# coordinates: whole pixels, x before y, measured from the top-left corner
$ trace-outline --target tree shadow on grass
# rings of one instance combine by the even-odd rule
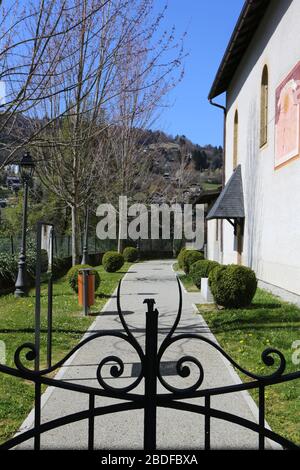
[[[300,327],[300,320],[298,324],[290,325],[287,323],[281,324],[263,323],[259,324],[255,323],[251,323],[251,322],[243,324],[239,323],[240,324],[234,324],[234,321],[231,325],[225,324],[211,327],[211,331],[215,334],[222,333],[227,333],[239,331],[263,332],[270,332],[270,330],[285,331],[289,330],[290,331],[299,331]]]
[[[240,308],[228,308],[218,307],[213,304],[211,304],[211,308],[206,308],[205,310],[209,312],[218,312],[222,313],[222,312],[226,313],[239,314],[244,310],[250,311],[260,310],[264,310],[268,309],[271,310],[278,309],[282,309],[283,305],[279,303],[254,303],[249,306]],[[200,313],[201,311],[201,303],[200,305]],[[299,316],[300,318],[300,313]]]
[[[53,297],[68,296],[74,296],[75,294],[78,295],[74,292],[60,292],[62,293],[56,292],[58,293],[53,293]],[[49,295],[46,293],[44,294],[42,294],[41,297],[46,297]]]
[[[250,310],[265,309],[275,309],[282,308],[282,304],[280,303],[253,303],[248,307],[246,308]]]
[[[35,330],[34,328],[21,328],[19,329],[0,329],[0,334],[12,334],[10,333],[19,334],[33,334],[34,336]],[[52,331],[53,334],[57,333],[70,334],[70,333],[83,335],[86,333],[86,329],[79,330],[75,329],[67,329],[54,328]],[[42,334],[47,334],[47,329],[41,329],[40,332]]]
[[[269,330],[279,331],[298,330],[300,325],[300,310],[292,305],[279,302],[266,302],[258,301],[245,308],[238,309],[202,310],[200,305],[200,313],[207,314],[213,314],[210,325],[211,329],[214,333],[220,333],[249,330],[247,331],[263,332]]]

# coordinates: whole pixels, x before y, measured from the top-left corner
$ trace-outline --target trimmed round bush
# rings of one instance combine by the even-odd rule
[[[254,271],[247,267],[231,264],[232,265],[216,267],[210,271],[209,278],[210,288],[216,303],[227,308],[239,308],[248,306],[251,302],[255,294],[257,287],[257,280]]]
[[[184,265],[184,258],[187,252],[186,248],[182,248],[179,253],[178,258],[177,256],[178,266],[180,269],[183,269]]]
[[[78,275],[80,270],[83,269],[87,268],[91,268],[93,273],[95,276],[95,290],[96,292],[99,287],[100,283],[100,277],[98,272],[89,265],[76,265],[72,267],[68,271],[67,275],[67,279],[70,286],[77,294],[78,290]]]
[[[115,272],[119,270],[123,266],[124,262],[124,257],[119,253],[115,251],[109,251],[104,254],[102,261],[103,266],[106,272]]]
[[[209,260],[199,260],[192,264],[191,268],[190,269],[190,275],[194,284],[200,289],[201,287],[201,278],[206,278],[208,277],[211,270],[220,265],[219,264],[219,263],[215,261]]]
[[[58,279],[66,274],[71,267],[72,266],[72,262],[71,257],[67,257],[63,258],[53,257],[52,272],[53,278],[54,280]]]
[[[183,264],[184,273],[189,274],[191,266],[196,262],[204,259],[204,257],[203,253],[200,252],[195,250],[187,250],[187,253],[184,255]]]
[[[126,247],[123,251],[123,256],[125,261],[128,262],[134,262],[138,259],[139,253],[137,248],[133,247]]]
[[[213,283],[217,283],[221,274],[221,273],[225,268],[226,270],[227,265],[219,265],[211,270],[208,277],[209,281],[209,285],[211,289]]]

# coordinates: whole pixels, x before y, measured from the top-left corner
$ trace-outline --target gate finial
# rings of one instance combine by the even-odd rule
[[[158,312],[157,311],[156,309],[155,312],[154,311],[155,299],[144,299],[143,303],[146,304],[147,304],[148,308],[148,312],[146,313],[153,313]]]

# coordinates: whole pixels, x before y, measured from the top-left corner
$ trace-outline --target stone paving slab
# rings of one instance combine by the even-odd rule
[[[129,328],[144,348],[145,309],[144,298],[154,298],[159,312],[159,343],[163,340],[173,324],[178,306],[178,289],[175,274],[172,269],[173,260],[158,260],[134,264],[123,279],[121,297],[122,308]],[[104,375],[108,383],[117,386],[125,386],[133,381],[140,363],[137,353],[125,342],[117,338],[109,337],[95,340],[89,343],[76,354],[59,373],[59,377],[66,381],[88,385],[97,386],[96,369],[102,359],[112,354],[120,357],[125,363],[123,378],[117,379],[110,377],[108,365],[104,371]],[[206,343],[189,339],[177,343],[164,354],[163,361],[167,363],[165,367],[167,374],[165,378],[174,386],[185,387],[196,381],[198,376],[197,368],[192,365],[190,378],[184,379],[174,374],[174,362],[184,355],[192,355],[200,361],[204,370],[204,380],[201,387],[205,388],[229,385],[240,382],[239,378],[227,361],[212,347]],[[204,418],[193,413],[159,408],[157,419],[157,449],[201,449],[204,445]],[[141,449],[143,444],[143,411],[128,411],[95,418],[95,447],[99,449]],[[61,389],[48,388],[43,401],[42,422],[44,422],[88,408],[88,396]],[[211,445],[213,449],[223,448],[257,448],[258,438],[256,433],[236,425],[218,420],[211,419]],[[41,445],[43,449],[81,449],[87,447],[87,420],[53,430],[41,436]],[[253,421],[257,419],[257,407],[246,391],[212,398],[212,406],[218,409],[230,412]],[[201,315],[195,313],[194,296],[184,292],[182,317],[176,333],[199,333],[215,341]],[[123,331],[116,309],[116,299],[113,295],[93,324],[88,334],[104,330]],[[114,399],[96,397],[96,406],[104,406],[119,401]],[[32,412],[21,429],[28,429],[32,424]],[[187,400],[192,403],[203,404],[203,399]],[[33,448],[30,441],[18,448]],[[134,392],[143,393],[142,382]],[[158,392],[165,391],[159,383]]]

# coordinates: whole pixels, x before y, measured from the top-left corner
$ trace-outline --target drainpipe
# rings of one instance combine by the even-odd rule
[[[216,107],[222,109],[224,114],[223,127],[223,159],[222,178],[222,186],[224,189],[225,183],[225,176],[226,150],[226,119],[227,111],[226,107],[212,101],[214,100],[210,99],[209,100],[209,101],[211,105]]]
[[[223,124],[223,157],[222,178],[222,188],[226,187],[225,186],[225,174],[226,152],[226,121],[227,111],[226,107],[212,101],[214,100],[210,99],[209,100],[209,101],[211,105],[223,110],[224,115]],[[220,245],[221,257],[220,261],[223,265],[223,220],[221,220],[220,229]]]

